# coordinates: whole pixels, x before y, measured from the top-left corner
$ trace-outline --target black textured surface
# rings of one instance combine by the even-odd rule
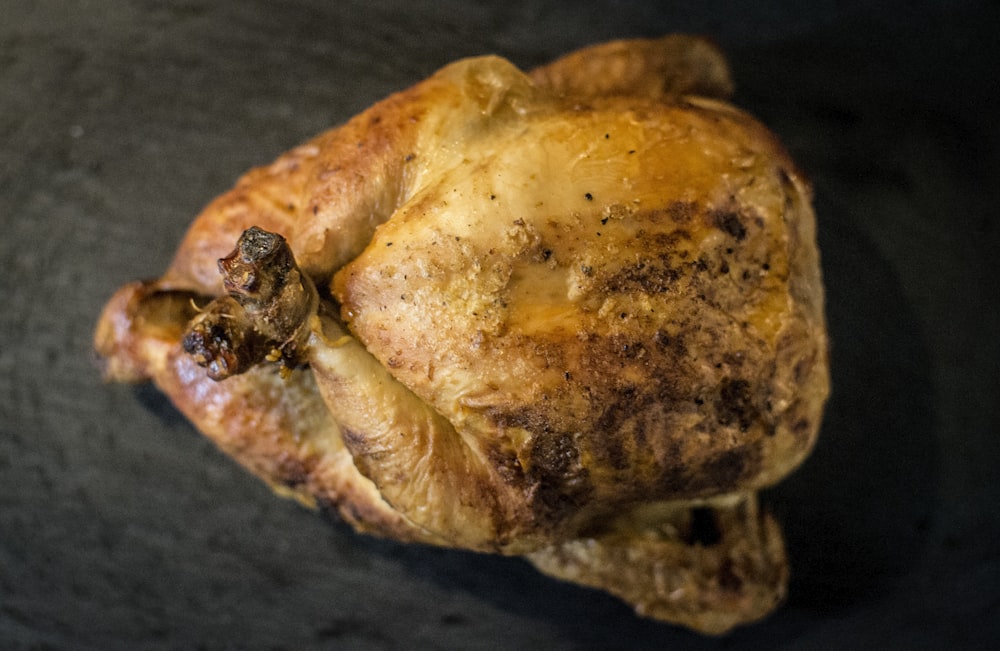
[[[431,2],[63,2],[0,2],[0,624],[0,647],[5,648],[745,648],[990,648],[1000,642],[1000,419],[998,415],[1000,206],[995,42],[1000,12],[988,2],[766,3],[738,12],[722,1],[671,9],[606,1],[557,4],[512,0],[492,6],[443,0]],[[611,597],[542,578],[522,561],[401,545],[364,538],[272,495],[201,438],[154,389],[102,385],[89,344],[98,311],[118,284],[161,273],[192,216],[240,174],[461,56],[495,51],[528,68],[590,41],[673,31],[709,33],[730,52],[739,88],[737,100],[776,130],[815,182],[833,347],[834,393],[816,453],[790,480],[764,495],[785,525],[794,570],[789,602],[769,620],[718,640],[638,619]]]

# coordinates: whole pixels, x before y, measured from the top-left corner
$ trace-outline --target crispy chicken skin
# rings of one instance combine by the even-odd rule
[[[772,133],[725,101],[732,88],[726,63],[715,47],[695,37],[672,36],[594,45],[526,74],[499,57],[462,60],[248,174],[197,216],[163,278],[123,286],[105,308],[94,339],[111,381],[153,381],[202,432],[279,492],[339,513],[358,530],[397,539],[526,557],[545,573],[615,593],[645,615],[716,635],[765,615],[783,599],[789,574],[779,526],[758,508],[756,491],[780,480],[801,463],[815,442],[829,385],[823,296],[809,187]]]

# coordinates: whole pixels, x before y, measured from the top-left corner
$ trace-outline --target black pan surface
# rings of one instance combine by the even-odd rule
[[[764,2],[738,11],[725,2],[662,4],[420,1],[166,2],[160,0],[65,2],[0,2],[0,484],[0,648],[140,648],[513,648],[995,648],[1000,640],[1000,385],[1000,266],[997,48],[1000,9],[988,2]],[[736,100],[777,131],[815,184],[833,350],[833,392],[819,445],[805,466],[763,497],[783,522],[793,565],[792,591],[784,607],[764,622],[715,640],[643,619],[609,596],[544,578],[522,561],[368,539],[274,495],[207,443],[153,388],[103,385],[89,343],[101,304],[125,281],[161,274],[192,216],[244,172],[461,56],[494,52],[528,68],[589,42],[673,31],[709,34],[729,52],[739,87]]]

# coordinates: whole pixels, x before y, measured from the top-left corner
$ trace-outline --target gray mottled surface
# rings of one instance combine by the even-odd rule
[[[990,3],[887,2],[877,10],[860,2],[764,3],[738,13],[722,1],[675,9],[601,1],[587,3],[341,2],[0,1],[0,648],[612,648],[650,648],[990,647],[1000,638],[1000,463],[998,271],[998,148],[995,34],[1000,14]],[[639,619],[612,598],[543,578],[521,561],[394,544],[365,538],[271,494],[202,439],[153,389],[102,385],[90,348],[91,331],[103,301],[124,281],[160,274],[192,215],[241,173],[461,56],[496,51],[527,67],[591,41],[677,30],[711,34],[731,53],[739,87],[738,101],[772,125],[815,181],[829,300],[835,387],[820,445],[801,470],[765,498],[785,523],[795,573],[787,605],[767,621],[717,641]]]

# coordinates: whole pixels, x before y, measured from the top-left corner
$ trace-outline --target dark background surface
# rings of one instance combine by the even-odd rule
[[[555,4],[517,0],[487,5],[449,0],[410,2],[46,2],[0,2],[0,510],[0,648],[612,648],[993,648],[1000,640],[1000,475],[998,256],[1000,245],[996,4],[983,2],[764,2],[740,11],[723,2],[626,4],[607,1]],[[581,45],[616,37],[660,35],[674,30],[710,34],[729,52],[739,87],[736,100],[776,130],[815,183],[833,349],[833,392],[820,443],[801,470],[763,497],[783,522],[794,570],[787,604],[767,621],[715,640],[640,619],[612,597],[546,579],[520,560],[408,546],[366,538],[273,495],[208,444],[153,388],[102,385],[89,342],[100,307],[119,284],[161,273],[192,216],[240,174],[462,56],[495,51],[528,68]]]

